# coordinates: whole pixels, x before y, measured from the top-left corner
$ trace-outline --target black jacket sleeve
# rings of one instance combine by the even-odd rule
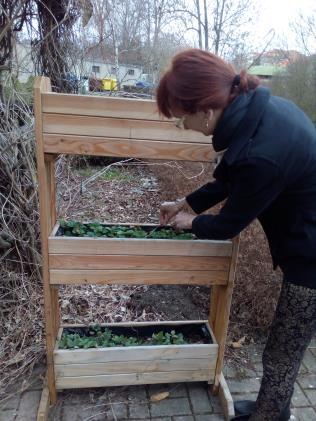
[[[212,207],[224,200],[228,195],[228,191],[227,184],[220,181],[216,180],[206,184],[186,197],[186,200],[195,213],[199,214]]]
[[[280,174],[279,167],[273,162],[260,158],[252,158],[234,165],[230,175],[231,181],[228,199],[218,215],[202,215],[198,216],[193,220],[192,229],[196,236],[200,238],[214,239],[223,240],[232,238],[243,230],[248,225],[276,199],[282,190],[282,178]]]

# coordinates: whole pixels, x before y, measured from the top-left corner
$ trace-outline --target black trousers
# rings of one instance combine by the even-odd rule
[[[283,283],[277,307],[263,355],[263,376],[257,400],[255,413],[250,418],[251,421],[277,421],[280,415],[290,402],[293,394],[294,385],[305,352],[313,336],[316,332],[316,289],[311,289],[286,282]]]

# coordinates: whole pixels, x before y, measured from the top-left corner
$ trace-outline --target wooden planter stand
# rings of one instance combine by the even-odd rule
[[[37,420],[45,420],[48,408],[48,396],[52,405],[57,401],[57,389],[205,380],[212,385],[213,394],[219,394],[227,420],[234,415],[233,403],[222,372],[224,354],[238,248],[238,238],[228,241],[93,238],[64,237],[56,236],[58,225],[56,218],[55,191],[55,161],[58,154],[72,154],[200,161],[210,162],[216,159],[208,137],[189,131],[179,131],[172,122],[159,118],[154,101],[61,94],[52,93],[49,78],[39,77],[35,83],[35,112],[43,269],[44,304],[46,328],[47,368],[47,388],[44,389]],[[63,328],[60,324],[58,297],[59,286],[66,284],[181,284],[212,285],[209,320],[205,321],[213,339],[213,344],[174,345],[159,347],[153,346],[149,353],[140,347],[110,348],[83,350],[58,350],[55,343]],[[189,322],[163,322],[169,324],[201,323],[201,321]]]

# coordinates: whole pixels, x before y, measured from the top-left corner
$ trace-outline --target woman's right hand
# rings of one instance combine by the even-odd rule
[[[167,225],[169,221],[183,209],[186,203],[186,199],[182,198],[175,201],[165,202],[162,203],[160,209],[160,225]]]

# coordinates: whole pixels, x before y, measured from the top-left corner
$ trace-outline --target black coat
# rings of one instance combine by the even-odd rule
[[[280,266],[284,273],[285,280],[299,285],[316,288],[316,130],[307,116],[293,102],[271,95],[266,88],[260,87],[248,94],[238,96],[225,110],[218,123],[213,136],[213,146],[216,151],[227,149],[213,174],[215,181],[207,184],[186,197],[187,201],[194,211],[199,214],[227,198],[226,202],[218,215],[199,215],[193,221],[193,231],[197,237],[222,240],[231,238],[238,234],[256,218],[260,221],[268,239],[274,267]]]

